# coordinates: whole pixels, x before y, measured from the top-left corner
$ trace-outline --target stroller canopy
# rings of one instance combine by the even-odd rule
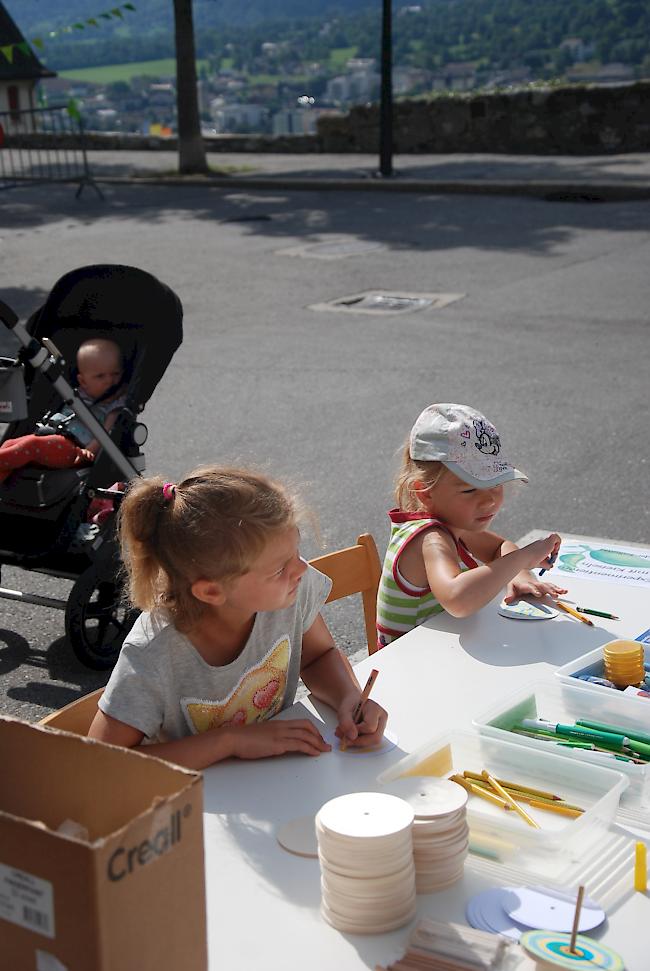
[[[104,336],[115,340],[123,350],[131,403],[142,407],[147,402],[165,371],[173,355],[182,342],[182,304],[174,291],[147,272],[138,268],[114,264],[100,264],[81,267],[67,273],[55,284],[44,304],[30,318],[26,325],[31,334],[40,339],[51,338],[69,363],[73,363],[78,345],[89,337]]]

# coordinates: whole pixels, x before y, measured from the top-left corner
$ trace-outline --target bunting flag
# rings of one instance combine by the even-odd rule
[[[69,34],[75,30],[85,30],[88,26],[95,27],[100,27],[98,17],[108,21],[114,18],[123,20],[123,9],[132,12],[136,12],[136,6],[131,2],[126,2],[88,18],[83,21],[79,21],[48,32],[47,37],[53,38],[63,34]],[[46,43],[43,37],[32,37],[29,42],[22,41],[6,45],[0,46],[0,52],[11,65],[14,61],[14,54],[17,49],[27,57],[31,52],[30,44],[42,52]]]

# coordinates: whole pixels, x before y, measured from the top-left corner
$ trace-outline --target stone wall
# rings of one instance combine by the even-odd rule
[[[576,85],[562,87],[530,88],[517,91],[439,96],[429,100],[398,101],[394,106],[393,138],[395,153],[461,153],[558,154],[577,155],[650,151],[650,81],[640,81],[633,84],[616,86]],[[378,146],[379,130],[378,107],[354,107],[346,117],[322,117],[317,125],[324,152],[375,152]]]
[[[616,86],[574,85],[564,87],[530,88],[517,91],[437,96],[430,100],[397,101],[394,105],[393,139],[395,153],[486,153],[583,155],[650,151],[650,81]],[[205,138],[206,150],[219,153],[345,153],[350,152],[377,153],[379,144],[379,114],[378,105],[354,107],[346,117],[325,116],[318,120],[318,135],[219,135]],[[86,145],[89,150],[177,150],[177,138],[111,133],[87,133]],[[5,145],[34,148],[61,147],[76,143],[76,136],[35,134],[6,134]]]

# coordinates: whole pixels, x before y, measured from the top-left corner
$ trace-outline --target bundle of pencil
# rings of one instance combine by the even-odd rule
[[[523,803],[539,809],[574,818],[583,814],[584,809],[568,802],[561,796],[550,792],[491,776],[485,769],[480,773],[465,770],[462,775],[458,773],[450,776],[450,780],[458,783],[470,793],[486,800],[505,810],[514,810],[531,826],[535,828],[541,828],[518,803]]]
[[[437,921],[425,918],[418,922],[411,933],[406,952],[402,958],[384,967],[378,965],[374,971],[480,971],[505,966],[514,955],[519,946],[514,942],[488,932],[458,924]]]

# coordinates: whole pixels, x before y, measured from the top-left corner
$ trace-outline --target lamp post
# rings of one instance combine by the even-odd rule
[[[390,177],[394,175],[392,164],[393,141],[392,128],[392,7],[392,0],[382,0],[381,64],[380,114],[379,123],[380,156],[379,175],[383,177]]]

